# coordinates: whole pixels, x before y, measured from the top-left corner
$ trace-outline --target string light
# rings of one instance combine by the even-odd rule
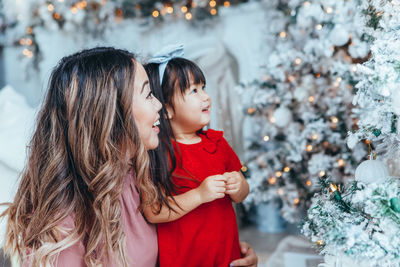
[[[300,58],[296,58],[295,60],[295,64],[298,65],[300,65],[302,61]]]
[[[77,7],[73,6],[72,5],[71,9],[70,9],[73,14],[76,14],[78,11]]]
[[[168,6],[166,9],[167,13],[172,14],[174,10],[172,6]]]
[[[185,13],[189,10],[188,9],[186,6],[182,6],[181,8],[181,12],[184,13]]]
[[[65,1],[63,0],[58,0],[58,2],[62,3],[63,2]]]
[[[269,184],[274,185],[272,184],[276,184],[277,180],[276,177],[270,177],[268,180]]]
[[[247,166],[243,165],[241,168],[242,173],[243,172],[247,172],[248,169]]]
[[[332,183],[329,185],[330,191],[332,193],[333,193],[337,191],[338,189],[337,185]]]
[[[308,99],[309,102],[314,102],[315,99],[314,96],[310,96]]]
[[[311,139],[316,140],[319,138],[318,134],[313,134],[311,137]]]
[[[278,171],[275,173],[276,177],[280,178],[282,176],[282,172],[280,171]]]
[[[54,9],[54,5],[53,4],[49,4],[47,7],[48,11],[52,12]]]
[[[23,50],[23,54],[29,58],[32,58],[33,56],[33,52],[30,50],[26,48]]]
[[[320,177],[326,176],[324,175],[326,174],[325,171],[320,171],[319,174]]]
[[[263,137],[263,140],[266,142],[268,142],[270,139],[271,138],[267,135]]]
[[[330,117],[332,123],[336,124],[340,121],[339,120],[337,117],[333,116]]]
[[[319,30],[323,29],[322,28],[322,26],[323,25],[320,24],[316,25],[316,29]]]
[[[54,19],[59,20],[61,17],[62,16],[58,13],[54,13],[53,15]]]
[[[323,245],[323,241],[322,240],[318,240],[317,242],[316,240],[316,244],[320,246]]]
[[[27,38],[25,43],[27,44],[25,45],[31,46],[33,42],[32,43],[32,39],[28,38]]]
[[[277,190],[278,195],[283,195],[284,194],[284,190],[280,188]]]
[[[188,20],[191,20],[192,18],[192,14],[189,12],[185,14],[185,18]]]
[[[281,33],[279,34],[281,38],[286,38],[287,34],[285,31],[281,31],[283,32],[279,32]]]
[[[271,123],[275,123],[275,118],[273,117],[271,117],[270,120]]]
[[[307,152],[311,152],[313,148],[311,144],[310,144],[306,146],[306,150]]]
[[[210,7],[215,7],[216,5],[216,1],[215,0],[211,0],[209,3]]]
[[[247,112],[248,114],[252,114],[257,110],[254,108],[248,108]]]
[[[324,141],[323,144],[324,147],[328,147],[329,146],[329,142],[328,141]]]
[[[351,72],[356,72],[357,70],[357,66],[355,65],[353,65],[351,69],[353,71]]]
[[[306,7],[310,6],[310,2],[309,1],[305,1],[304,4],[305,8]]]
[[[217,10],[214,8],[213,7],[210,11],[211,15],[216,15],[217,14]]]
[[[311,186],[312,184],[312,183],[309,179],[306,183],[307,186]]]
[[[290,171],[290,167],[286,166],[284,169],[284,172],[288,173]]]
[[[316,75],[316,78],[318,78],[322,75],[320,73],[316,73],[315,77]]]
[[[25,45],[26,41],[25,43],[25,39],[21,38],[19,42],[20,45]]]
[[[152,15],[155,19],[156,18],[159,16],[159,11],[158,10],[154,10],[152,13]]]
[[[296,78],[292,75],[291,74],[288,78],[289,83],[290,82],[293,82],[295,79]]]
[[[32,34],[33,30],[32,27],[28,27],[26,32],[28,33],[26,34]]]
[[[230,6],[230,2],[228,1],[224,1],[224,7],[229,7]]]
[[[343,167],[345,165],[345,161],[343,159],[339,159],[337,162],[339,167]]]
[[[295,198],[293,202],[294,206],[295,205],[299,204],[300,201],[299,198]]]
[[[326,9],[326,13],[331,14],[333,12],[333,8],[331,7],[327,7]]]

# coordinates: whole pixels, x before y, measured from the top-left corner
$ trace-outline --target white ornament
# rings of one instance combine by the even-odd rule
[[[292,116],[291,112],[288,108],[284,107],[278,107],[274,112],[273,116],[275,120],[275,125],[281,128],[282,128],[288,125],[290,122],[292,118]]]
[[[381,183],[388,179],[389,177],[389,173],[387,168],[385,164],[382,162],[378,160],[374,160],[370,159],[370,160],[363,161],[356,169],[355,174],[355,180],[368,184],[373,183]],[[369,157],[372,158],[372,155]]]
[[[334,46],[342,46],[347,43],[349,38],[349,34],[342,26],[336,25],[332,30],[330,34],[329,39]]]

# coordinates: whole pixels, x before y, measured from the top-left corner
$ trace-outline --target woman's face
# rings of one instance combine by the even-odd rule
[[[154,149],[158,146],[159,142],[158,134],[159,130],[158,126],[160,117],[159,112],[162,106],[158,99],[154,97],[150,89],[148,77],[143,67],[140,63],[136,62],[136,68],[134,84],[133,101],[132,110],[135,123],[138,129],[139,135],[142,141],[148,150]]]

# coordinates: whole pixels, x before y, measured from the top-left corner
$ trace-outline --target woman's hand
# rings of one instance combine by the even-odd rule
[[[257,267],[258,259],[258,258],[253,248],[246,242],[240,242],[241,251],[243,258],[235,260],[229,265],[232,266],[242,266],[253,267]]]
[[[201,183],[199,187],[195,189],[199,192],[202,204],[203,203],[210,202],[216,199],[223,198],[225,195],[227,178],[223,175],[214,175],[208,177]]]

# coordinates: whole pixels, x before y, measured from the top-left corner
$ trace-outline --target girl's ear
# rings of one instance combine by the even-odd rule
[[[167,119],[171,120],[174,116],[174,110],[168,105],[166,105],[167,116],[166,120]]]

